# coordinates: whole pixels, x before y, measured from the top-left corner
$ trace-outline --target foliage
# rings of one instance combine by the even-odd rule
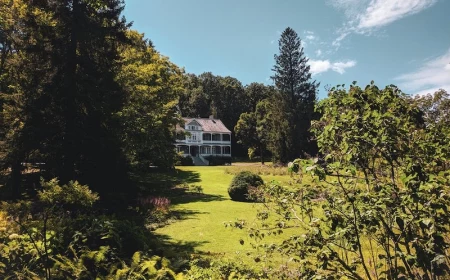
[[[440,167],[444,170],[450,168],[450,149],[445,148],[449,146],[447,140],[450,134],[450,95],[444,90],[439,90],[433,94],[429,94],[425,96],[416,96],[411,101],[414,107],[416,105],[423,115],[424,121],[428,131],[429,140],[441,147],[442,151],[446,156],[442,157],[441,162],[438,163],[438,167]]]
[[[182,91],[182,70],[161,55],[152,47],[151,43],[144,39],[142,34],[130,30],[127,35],[133,44],[124,46],[121,55],[123,60],[117,79],[120,84],[125,90],[127,94],[124,106],[118,114],[122,130],[123,148],[130,162],[134,165],[147,168],[151,165],[162,167],[172,167],[176,156],[173,146],[174,133],[173,129],[180,120],[176,107],[178,97]]]
[[[254,199],[249,196],[252,188],[257,188],[264,183],[263,179],[258,175],[247,171],[242,171],[234,176],[232,181],[228,189],[228,193],[231,199],[235,201],[253,201]]]
[[[274,183],[260,188],[259,198],[267,206],[256,216],[260,221],[259,226],[249,227],[249,234],[255,241],[255,246],[265,251],[268,258],[279,251],[291,258],[292,263],[279,273],[294,275],[298,278],[317,279],[434,279],[448,277],[450,271],[448,262],[449,246],[448,240],[450,215],[448,214],[450,177],[449,171],[436,170],[435,166],[446,156],[444,152],[448,147],[429,140],[433,131],[423,125],[420,111],[393,85],[381,90],[372,83],[363,89],[353,84],[348,91],[343,87],[332,88],[327,99],[320,102],[318,109],[323,115],[313,126],[320,150],[325,156],[326,170],[319,160],[301,160],[294,163],[302,167],[301,176],[312,176],[312,183],[304,183],[300,186],[286,188]],[[265,243],[264,239],[271,235],[283,235],[295,228],[298,232],[287,236],[281,244]]]
[[[177,154],[175,162],[175,166],[192,166],[195,164],[190,156],[186,156],[188,157],[178,154]]]
[[[262,272],[257,272],[251,267],[240,262],[235,261],[231,261],[227,259],[195,259],[191,262],[190,267],[185,276],[186,279],[262,279],[266,278]]]
[[[286,163],[292,156],[296,157],[301,156],[305,153],[314,154],[316,151],[314,142],[311,142],[309,133],[310,121],[314,119],[314,108],[316,97],[316,91],[319,84],[311,80],[310,66],[307,65],[308,59],[304,54],[300,39],[295,31],[288,27],[282,33],[279,42],[279,55],[275,55],[275,64],[273,68],[274,74],[272,77],[276,88],[280,93],[279,99],[272,99],[274,106],[270,107],[276,117],[285,121],[279,125],[272,125],[269,136],[277,138],[284,134],[283,141],[278,140],[272,141],[272,145],[268,146],[276,160]]]
[[[42,189],[38,193],[36,201],[23,201],[16,203],[2,203],[2,210],[7,213],[9,222],[0,233],[0,276],[4,279],[12,278],[39,279],[94,279],[98,277],[108,279],[177,279],[181,276],[175,274],[169,260],[156,256],[151,256],[148,252],[149,247],[146,235],[132,220],[122,221],[109,216],[101,215],[94,210],[93,204],[98,200],[98,196],[90,191],[88,187],[81,185],[77,182],[71,182],[66,185],[59,185],[57,179],[42,183]],[[156,208],[161,209],[168,206],[166,201],[155,200],[152,205]],[[138,248],[146,252],[134,251]]]
[[[207,72],[198,76],[191,74],[186,75],[185,84],[185,92],[180,96],[179,103],[179,107],[182,115],[189,117],[208,117],[211,115],[223,122],[226,127],[230,129],[234,128],[239,119],[240,115],[247,110],[246,95],[244,88],[241,83],[235,78],[227,76],[227,77],[216,76],[209,72]],[[235,137],[231,137],[234,154],[242,154],[241,149],[237,143]]]
[[[127,43],[125,32],[128,26],[124,18],[119,17],[124,7],[121,0],[110,0],[68,1],[26,1],[26,5],[18,7],[11,1],[2,1],[2,12],[19,15],[14,21],[10,40],[14,42],[13,49],[8,59],[8,99],[3,111],[3,117],[8,120],[7,134],[8,152],[5,165],[12,168],[13,183],[16,197],[19,196],[20,175],[20,163],[26,160],[45,162],[48,178],[57,177],[64,183],[77,179],[89,183],[97,192],[108,193],[115,187],[119,188],[124,185],[126,174],[125,163],[120,150],[114,114],[120,110],[123,104],[124,92],[115,80],[120,60],[118,46]],[[111,185],[106,189],[102,189],[105,179]],[[10,22],[3,20],[1,29]]]
[[[171,201],[165,197],[145,197],[138,200],[138,204],[139,210],[144,217],[146,217],[149,222],[153,223],[157,223],[165,221],[168,217],[170,212]]]
[[[210,166],[225,165],[231,165],[232,161],[232,158],[230,157],[216,156],[210,155],[212,156],[206,156],[205,159],[208,160]]]

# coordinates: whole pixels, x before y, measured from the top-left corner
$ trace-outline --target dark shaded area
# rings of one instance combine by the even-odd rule
[[[200,190],[196,191],[192,186],[200,182],[200,175],[198,172],[181,170],[161,170],[155,169],[147,173],[132,173],[131,177],[138,187],[140,192],[140,197],[151,196],[161,196],[169,198],[172,205],[183,204],[194,202],[203,202],[222,201],[227,199],[219,195],[204,194]],[[190,258],[192,254],[207,254],[207,252],[197,251],[197,247],[208,242],[204,241],[194,242],[175,241],[168,235],[159,234],[152,232],[150,237],[152,250],[158,255],[170,258]],[[196,219],[195,215],[208,214],[208,212],[198,211],[183,209],[171,210],[168,219],[156,225],[150,225],[149,227],[154,229],[166,226],[170,224],[189,219]]]
[[[171,212],[173,216],[176,220],[177,221],[181,220],[192,219],[191,216],[201,214],[209,214],[209,212],[203,212],[190,210],[184,209],[183,210],[179,209],[180,210],[175,210]]]
[[[186,259],[190,258],[191,254],[196,253],[202,253],[196,250],[195,248],[203,244],[209,243],[206,241],[194,241],[196,242],[188,241],[190,242],[182,241],[176,241],[172,240],[170,236],[161,234],[155,234],[152,240],[153,244],[154,249],[156,254],[162,256],[169,258],[186,258]]]
[[[176,186],[182,184],[190,184],[200,182],[200,177],[199,173],[191,171],[185,171],[176,169],[168,171],[163,171],[156,169],[154,171],[146,173],[133,173],[130,175],[132,179],[137,185],[140,191],[141,195],[146,194],[157,194],[161,195],[166,194],[171,194],[170,190]]]
[[[163,196],[169,198],[172,204],[180,204],[194,202],[201,202],[222,201],[226,199],[222,196],[218,195],[205,194],[201,192],[197,192],[189,187],[190,184],[194,185],[201,181],[200,176],[198,172],[181,170],[176,169],[168,171],[161,171],[156,169],[152,172],[143,174],[139,173],[130,174],[131,176],[136,184],[137,184],[140,191],[140,197],[151,196]]]
[[[222,196],[218,195],[202,194],[192,193],[184,191],[180,196],[173,197],[172,199],[172,203],[175,204],[181,204],[195,202],[207,202],[218,201],[222,201],[226,200],[226,198]]]

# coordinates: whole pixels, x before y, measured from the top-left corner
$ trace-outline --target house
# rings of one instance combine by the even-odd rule
[[[176,145],[177,152],[181,153],[185,156],[192,156],[195,165],[208,165],[208,159],[210,156],[229,157],[231,158],[231,131],[225,127],[221,120],[215,119],[212,116],[208,118],[183,118],[185,127],[177,126],[177,136],[175,145]]]

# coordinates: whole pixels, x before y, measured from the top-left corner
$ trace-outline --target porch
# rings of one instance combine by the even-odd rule
[[[231,158],[231,146],[229,145],[185,145],[177,144],[176,146],[177,152],[187,156],[188,155],[195,157],[198,156],[230,156]]]

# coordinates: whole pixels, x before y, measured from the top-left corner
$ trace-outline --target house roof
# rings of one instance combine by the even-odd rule
[[[195,120],[202,128],[203,131],[208,132],[210,132],[231,133],[231,131],[225,127],[225,126],[220,119],[200,118],[183,118],[184,122],[185,120],[185,125]],[[177,130],[185,130],[181,127],[177,126]]]

